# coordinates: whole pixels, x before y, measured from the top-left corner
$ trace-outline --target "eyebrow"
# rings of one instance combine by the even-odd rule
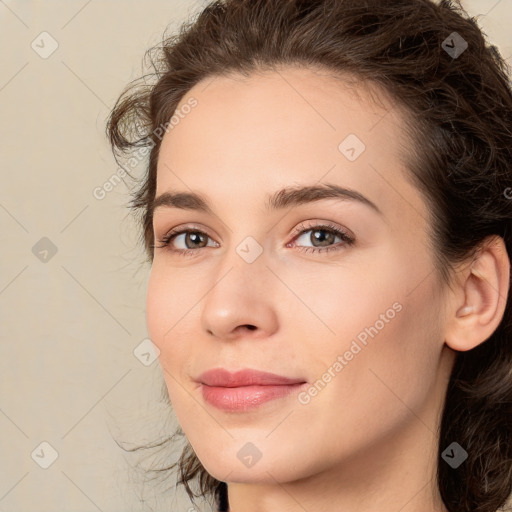
[[[346,188],[333,184],[326,184],[306,186],[287,187],[267,196],[265,205],[267,213],[289,207],[312,203],[324,199],[336,198],[334,199],[356,201],[369,207],[381,215],[384,215],[377,205],[356,190]],[[154,199],[150,206],[150,211],[153,212],[157,209],[162,207],[182,209],[202,212],[214,215],[213,211],[206,198],[202,195],[190,192],[165,192]]]

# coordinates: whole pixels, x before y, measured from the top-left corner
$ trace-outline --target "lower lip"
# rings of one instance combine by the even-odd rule
[[[202,394],[205,401],[220,409],[230,411],[244,411],[252,409],[272,400],[283,398],[299,390],[306,384],[299,384],[289,385],[261,385],[234,387],[218,387],[201,384]]]

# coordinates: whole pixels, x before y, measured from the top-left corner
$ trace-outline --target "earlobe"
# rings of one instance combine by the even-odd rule
[[[452,349],[458,351],[465,351],[470,350],[488,339],[498,327],[503,317],[510,286],[510,262],[503,239],[498,236],[492,236],[485,240],[469,267],[464,270],[459,283],[459,292],[453,298],[445,333],[445,342]]]

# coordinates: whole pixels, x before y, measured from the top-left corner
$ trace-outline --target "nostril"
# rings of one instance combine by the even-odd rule
[[[246,327],[250,330],[255,330],[256,328],[257,327],[249,324],[247,324]]]

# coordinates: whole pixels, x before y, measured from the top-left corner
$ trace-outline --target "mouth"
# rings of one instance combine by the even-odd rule
[[[208,403],[224,411],[246,411],[257,407],[269,401],[283,399],[307,386],[307,382],[301,378],[292,378],[270,373],[247,369],[232,373],[224,369],[220,368],[206,371],[197,379],[200,383],[203,399]]]

